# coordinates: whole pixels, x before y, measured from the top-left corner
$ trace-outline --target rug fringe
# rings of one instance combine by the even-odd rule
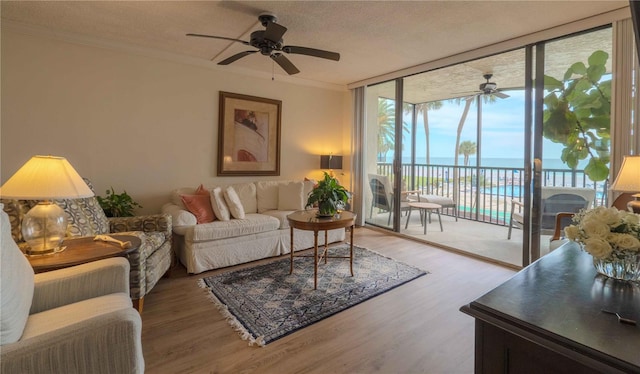
[[[247,340],[249,346],[257,345],[263,348],[266,344],[263,336],[254,337],[234,315],[229,311],[227,306],[223,302],[219,300],[206,284],[203,279],[198,279],[198,286],[201,288],[206,289],[207,295],[209,299],[223,316],[227,322],[238,334],[242,340]]]

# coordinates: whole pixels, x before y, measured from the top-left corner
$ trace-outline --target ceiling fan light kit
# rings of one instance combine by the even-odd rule
[[[211,38],[237,42],[254,47],[257,50],[244,51],[231,56],[219,62],[218,65],[227,65],[249,55],[259,52],[264,56],[268,56],[274,61],[286,72],[290,75],[296,74],[300,72],[297,68],[282,52],[289,54],[300,54],[327,59],[335,61],[339,61],[340,57],[339,53],[306,47],[294,46],[285,46],[282,37],[286,33],[287,28],[277,23],[277,17],[269,12],[258,15],[258,19],[265,28],[265,30],[258,30],[251,33],[249,41],[220,36],[189,33],[185,35],[189,36]]]

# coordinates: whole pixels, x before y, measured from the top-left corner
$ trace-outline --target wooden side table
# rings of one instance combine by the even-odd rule
[[[131,247],[123,249],[118,245],[114,243],[93,240],[94,236],[88,237],[66,238],[62,244],[67,248],[60,252],[48,255],[26,256],[36,273],[45,272],[69,267],[85,263],[113,257],[124,256],[138,249],[141,245],[141,241],[138,237],[130,235],[108,235],[118,240],[131,242]]]
[[[290,257],[290,275],[293,271],[293,261],[294,257],[308,257],[303,255],[294,255],[294,229],[314,231],[314,289],[317,289],[317,282],[318,264],[324,256],[325,264],[328,258],[349,258],[351,275],[353,276],[353,233],[355,225],[356,214],[348,211],[343,211],[338,215],[331,217],[316,217],[317,209],[310,210],[300,210],[290,214],[287,217],[290,227],[291,244]],[[337,256],[329,256],[328,251],[328,232],[326,231],[340,228],[350,228],[350,253],[349,257]],[[324,250],[320,256],[318,253],[318,231],[325,231],[325,241]]]

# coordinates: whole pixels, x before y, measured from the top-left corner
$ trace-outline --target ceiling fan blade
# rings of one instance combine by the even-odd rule
[[[275,53],[269,56],[282,68],[290,75],[296,74],[300,72],[285,56],[279,53]]]
[[[239,59],[254,53],[259,52],[256,50],[252,51],[245,51],[231,56],[226,59],[219,62],[218,65],[227,65],[238,60]]]
[[[503,99],[506,98],[510,97],[510,96],[506,94],[499,91],[494,91],[492,94],[498,97]]]
[[[328,59],[336,61],[340,61],[340,53],[333,52],[317,49],[305,47],[295,46],[286,46],[281,49],[287,53],[308,55],[311,56]]]
[[[276,43],[280,41],[287,30],[287,28],[278,24],[273,22],[269,22],[266,27],[266,30],[264,34],[264,39],[266,39],[272,41]]]
[[[198,37],[207,38],[211,38],[225,40],[236,42],[239,42],[246,45],[250,45],[250,43],[249,42],[237,39],[219,36],[215,36],[209,35],[199,34],[189,33],[185,35],[188,36]]]

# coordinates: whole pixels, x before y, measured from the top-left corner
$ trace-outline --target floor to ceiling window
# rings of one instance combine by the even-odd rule
[[[586,132],[564,138],[555,131],[541,102],[535,109],[545,125],[544,131],[536,135],[527,125],[534,122],[525,118],[525,68],[535,66],[534,56],[528,61],[524,48],[401,78],[402,120],[398,122],[397,80],[367,87],[367,127],[365,161],[366,179],[364,195],[365,199],[366,222],[447,247],[514,265],[524,265],[530,258],[523,258],[522,247],[532,245],[531,238],[524,235],[522,216],[530,215],[532,209],[544,209],[540,194],[534,195],[538,203],[524,204],[525,191],[533,191],[533,177],[539,178],[537,186],[579,187],[593,190],[599,200],[593,199],[592,204],[605,204],[605,183],[588,177],[590,157],[571,144],[577,137],[590,142],[591,148],[605,162],[608,145],[604,129],[593,129],[595,137]],[[589,63],[601,65],[592,69],[604,69],[600,82],[611,78],[611,61],[601,64],[602,54],[590,58],[597,50],[611,55],[611,29],[607,28],[549,42],[544,45],[544,73],[569,87],[582,71],[580,63],[584,63],[586,76],[590,74]],[[532,242],[542,254],[548,252],[548,231],[540,230],[542,211],[534,215],[537,239]],[[425,210],[410,208],[409,202],[437,202],[443,209]],[[527,160],[539,158],[540,173],[526,178]],[[543,153],[533,154],[533,144],[527,145],[527,141],[536,142]],[[592,92],[583,82],[578,84],[588,94]],[[400,155],[399,167],[394,168],[395,155]],[[394,228],[394,218],[397,214],[400,222]],[[572,65],[575,74],[565,74]],[[596,164],[593,172],[600,172],[600,164]]]

